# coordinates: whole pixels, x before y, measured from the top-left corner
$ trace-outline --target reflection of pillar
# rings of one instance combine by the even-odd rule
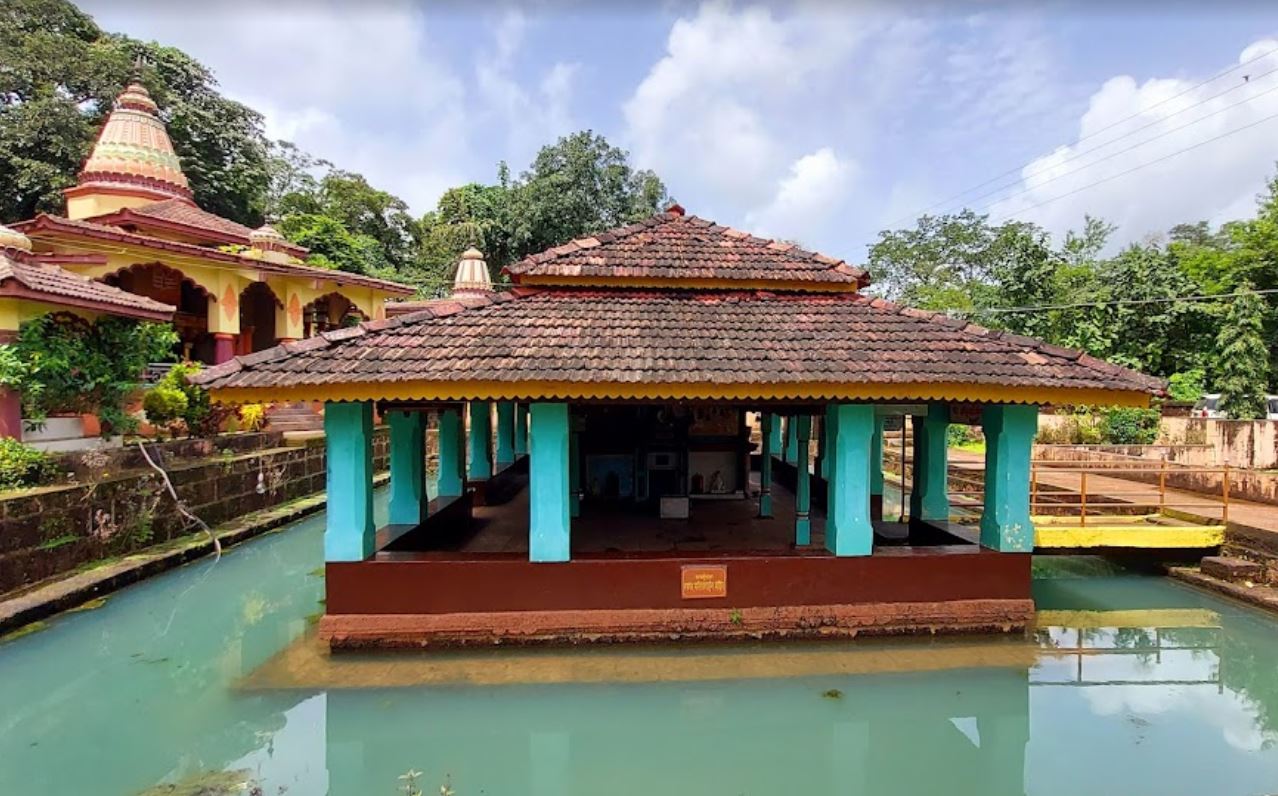
[[[811,417],[806,415],[795,416],[797,445],[796,454],[795,542],[799,546],[805,546],[811,543],[810,506],[810,473],[809,464]]]
[[[534,796],[558,796],[571,792],[571,750],[570,735],[565,731],[553,731],[535,731],[529,734],[529,792]]]
[[[980,526],[981,545],[1004,552],[1031,552],[1034,544],[1034,530],[1030,514],[1030,470],[1032,442],[1037,429],[1037,407],[1020,405],[986,405],[982,411],[982,426],[986,442],[984,502]]]
[[[20,440],[22,436],[22,422],[21,397],[18,391],[0,386],[0,438],[11,438]],[[12,329],[0,330],[0,345],[10,344],[16,341],[18,332]]]
[[[564,562],[570,559],[569,459],[569,412],[567,403],[539,403],[531,404],[529,447],[529,500],[530,504],[529,545],[530,560],[536,562]]]
[[[330,402],[325,404],[324,421],[326,444],[327,515],[324,542],[326,561],[362,561],[374,552],[372,433],[373,429],[373,407],[371,402]]]
[[[515,412],[515,407],[513,403],[508,401],[499,401],[496,406],[497,412],[496,448],[495,456],[497,469],[513,463],[515,457],[514,444],[515,430],[514,426]]]
[[[873,432],[874,410],[873,405],[829,404],[826,417],[830,432],[828,456],[830,460],[827,504],[826,547],[838,556],[863,556],[872,554],[873,532],[869,514],[869,473],[870,443]]]
[[[980,739],[981,770],[980,779],[982,792],[994,796],[1024,796],[1026,747],[1030,738],[1029,705],[1029,678],[1027,670],[1008,672],[1004,685],[1000,685],[990,707],[986,708],[976,716],[977,731]]]
[[[478,481],[490,478],[492,474],[492,428],[491,405],[484,401],[470,401],[469,406],[469,463],[468,478],[472,481]]]
[[[438,465],[439,469],[437,487],[440,497],[458,497],[463,494],[466,456],[461,410],[457,408],[447,408],[438,413]]]
[[[829,793],[850,794],[868,793],[867,774],[870,769],[870,725],[867,719],[837,721],[831,728],[831,746],[830,750],[831,780],[828,788],[822,789]]]
[[[772,458],[775,452],[773,429],[776,419],[772,413],[760,413],[761,449],[760,480],[759,517],[764,518],[772,517],[772,499],[771,492],[772,470]]]
[[[419,525],[427,520],[429,500],[426,489],[425,456],[425,415],[421,412],[410,412],[396,410],[388,412],[390,473],[389,523],[393,525]]]
[[[941,403],[930,403],[926,416],[914,416],[912,420],[914,441],[914,456],[910,504],[910,515],[911,525],[921,521],[947,521],[950,513],[948,494],[948,467],[947,456],[949,415],[948,405]]]

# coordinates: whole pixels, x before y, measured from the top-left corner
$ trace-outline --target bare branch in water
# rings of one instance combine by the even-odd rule
[[[159,474],[168,492],[173,499],[178,511],[183,517],[199,526],[208,536],[214,548],[215,560],[220,559],[222,551],[220,542],[209,525],[189,510],[184,503],[178,496],[174,487],[166,471],[157,464],[150,456],[143,442],[139,440],[138,445],[146,462]]]

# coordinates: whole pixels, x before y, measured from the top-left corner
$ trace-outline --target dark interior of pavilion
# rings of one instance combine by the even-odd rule
[[[717,553],[818,553],[824,552],[826,491],[818,407],[760,407],[756,405],[602,403],[571,406],[571,550],[573,555]],[[492,476],[474,491],[470,512],[442,509],[420,527],[383,530],[377,549],[389,552],[424,552],[528,554],[529,546],[529,499],[527,458],[516,456],[508,463],[498,462]],[[947,523],[910,522],[908,485],[903,492],[898,470],[903,450],[909,464],[909,423],[902,420],[919,408],[913,406],[883,407],[882,438],[886,476],[870,499],[876,546],[968,545],[976,541],[975,528]],[[765,467],[761,416],[802,412],[818,417],[807,432],[808,510],[801,513],[798,495],[799,439],[787,440],[774,430],[768,450],[769,466]],[[763,472],[770,471],[767,511],[763,511]],[[797,529],[803,513],[810,528],[806,544]]]

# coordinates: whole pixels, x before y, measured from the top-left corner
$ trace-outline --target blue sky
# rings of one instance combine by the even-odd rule
[[[1208,3],[881,4],[789,3],[623,3],[547,2],[516,4],[360,2],[255,4],[246,2],[167,3],[121,0],[83,2],[104,28],[179,46],[214,69],[226,93],[265,112],[269,131],[405,197],[416,213],[430,209],[442,189],[467,181],[493,181],[499,159],[519,172],[543,144],[576,129],[593,128],[659,174],[688,211],[770,237],[793,239],[829,254],[859,261],[882,227],[906,225],[921,209],[954,210],[963,202],[943,200],[1004,173],[1009,175],[965,196],[995,218],[1033,219],[1060,235],[1090,212],[1120,224],[1119,241],[1138,241],[1181,221],[1246,216],[1278,157],[1278,99],[1278,4]],[[1247,65],[1205,85],[1198,84],[1245,61]]]

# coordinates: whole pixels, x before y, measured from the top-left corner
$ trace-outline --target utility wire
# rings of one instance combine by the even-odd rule
[[[1032,186],[1000,198],[996,201],[1005,201],[1033,191],[1046,184],[1082,171],[1118,156],[1133,151],[1167,136],[1185,129],[1215,116],[1278,90],[1278,83],[1266,90],[1240,100],[1185,123],[1111,153],[1107,155],[1041,181]],[[1163,123],[1167,116],[1094,148],[1065,159],[1052,166],[1060,166],[1084,155],[1093,153],[1146,128]],[[969,201],[974,202],[1020,184],[1020,179],[974,197]],[[1267,73],[1278,72],[1278,68]]]
[[[1278,112],[1257,120],[1249,124],[1204,140],[1166,155],[1090,183],[1068,192],[1053,197],[1000,217],[993,223],[1000,223],[1016,216],[1052,203],[1159,163],[1209,144],[1223,139],[1257,126],[1265,122],[1278,118]]]
[[[1175,94],[1112,123],[1078,139],[1075,143],[1082,143],[1154,109],[1194,91],[1240,69],[1264,59],[1278,51],[1276,47],[1191,86]],[[1030,161],[995,176],[985,181],[925,207],[921,210],[900,217],[885,226],[891,227],[903,220],[910,220],[965,196],[975,190],[982,188],[1007,176],[1018,173],[1034,162]]]
[[[969,310],[952,310],[954,314],[970,315],[975,314],[1005,314],[1126,305],[1147,305],[1151,304],[1216,300],[1236,297],[1248,293],[1255,295],[1278,294],[1278,288],[1208,295],[1204,294],[1180,297],[1145,299],[1130,299],[1096,302],[1080,302],[1051,305],[993,308],[984,308]]]

